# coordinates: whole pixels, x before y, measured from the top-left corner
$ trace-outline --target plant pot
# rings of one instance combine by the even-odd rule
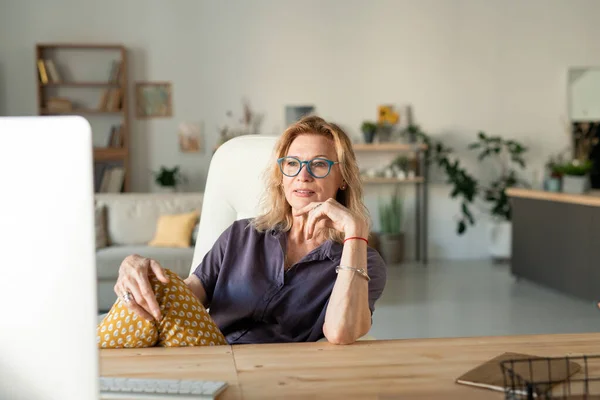
[[[560,192],[561,190],[561,182],[560,178],[556,177],[550,177],[546,179],[545,184],[545,189],[546,191],[555,192]]]
[[[512,253],[512,222],[508,221],[500,221],[498,222],[491,222],[488,234],[489,246],[489,252],[493,259],[499,261],[510,260]]]
[[[589,175],[581,176],[564,175],[562,179],[562,190],[564,193],[579,194],[583,194],[589,190]]]
[[[396,234],[383,234],[383,233],[379,235],[379,241],[380,253],[386,264],[401,264],[404,260],[404,233]]]
[[[365,142],[366,143],[373,143],[375,136],[376,132],[374,131],[362,131]]]

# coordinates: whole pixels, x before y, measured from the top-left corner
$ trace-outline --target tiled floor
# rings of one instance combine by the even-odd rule
[[[548,333],[600,332],[600,311],[596,308],[595,303],[576,299],[523,280],[516,281],[511,275],[509,265],[494,264],[490,261],[446,261],[431,263],[425,267],[418,264],[411,264],[389,267],[387,284],[384,293],[377,303],[370,334],[378,339],[473,336]]]

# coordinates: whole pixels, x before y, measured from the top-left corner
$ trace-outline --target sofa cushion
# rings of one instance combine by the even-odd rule
[[[99,280],[116,280],[118,277],[118,270],[123,260],[129,255],[136,254],[156,260],[164,268],[168,268],[183,278],[188,278],[194,250],[192,247],[184,248],[175,248],[153,247],[142,245],[137,246],[111,246],[101,249],[96,252],[96,259],[97,275]]]
[[[97,204],[107,206],[107,228],[109,244],[114,245],[146,245],[154,236],[158,220],[161,215],[184,213],[196,210],[200,214],[202,206],[203,194],[199,193],[127,193],[115,194],[104,193],[95,195]]]
[[[190,247],[190,243],[192,238],[192,232],[199,216],[198,211],[193,211],[189,213],[166,215],[161,215],[158,221],[154,238],[148,243],[149,246],[158,247],[178,247],[176,248]]]

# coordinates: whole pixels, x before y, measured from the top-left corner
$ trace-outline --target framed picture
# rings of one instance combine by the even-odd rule
[[[315,107],[312,105],[289,105],[285,107],[285,119],[286,127],[296,122],[305,116],[309,115],[315,112]]]
[[[201,128],[199,124],[193,123],[184,122],[179,125],[178,134],[178,139],[179,143],[180,151],[184,153],[196,153],[200,152],[203,148],[203,144],[201,134]]]
[[[172,117],[172,102],[171,83],[167,82],[137,82],[135,86],[136,100],[136,116],[139,118],[151,118]]]

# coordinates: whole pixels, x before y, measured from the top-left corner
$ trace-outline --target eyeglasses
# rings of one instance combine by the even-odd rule
[[[330,172],[332,166],[340,163],[323,158],[316,158],[306,161],[302,161],[295,157],[288,156],[277,159],[279,166],[281,171],[285,176],[294,177],[298,175],[305,164],[307,166],[307,170],[312,177],[319,178],[325,178]]]

